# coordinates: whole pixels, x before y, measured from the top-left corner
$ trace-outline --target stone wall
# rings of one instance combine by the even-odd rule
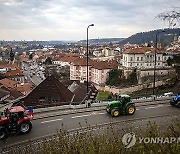
[[[154,69],[144,70],[140,69],[142,70],[137,70],[137,74],[138,84],[141,84],[147,82],[145,83],[152,82],[153,82],[154,76]],[[156,80],[160,80],[158,81],[162,80],[171,79],[174,75],[175,77],[175,69],[173,68],[168,68],[164,69],[157,69],[156,72]]]
[[[151,69],[137,69],[136,72],[137,76],[138,84],[147,83],[153,82],[154,76],[154,70],[153,68]],[[168,67],[166,68],[157,68],[156,71],[156,80],[162,80],[171,79],[174,75],[175,77],[175,69],[170,67],[168,69]],[[123,70],[123,74],[126,79],[127,79],[130,74],[134,71],[134,68],[130,69],[131,68],[121,68],[119,69]]]
[[[151,84],[141,84],[136,86],[132,86],[127,88],[122,88],[120,89],[116,87],[108,86],[103,86],[95,85],[96,88],[101,91],[105,91],[110,93],[117,94],[115,93],[122,94],[129,94],[136,91],[144,89],[148,87],[148,88],[152,88],[153,87],[153,83],[149,83]],[[156,87],[167,84],[166,82],[162,81],[157,81],[155,84]]]

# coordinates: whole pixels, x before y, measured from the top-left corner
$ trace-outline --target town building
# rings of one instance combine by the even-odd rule
[[[49,76],[35,88],[24,98],[22,103],[26,106],[32,106],[37,108],[44,107],[52,106],[65,105],[69,104],[73,101],[74,97],[74,94],[61,83],[58,79],[53,76]]]
[[[59,65],[62,66],[70,66],[70,63],[77,59],[79,56],[80,55],[72,55],[68,54],[68,55],[63,56],[65,57],[55,58],[55,60],[53,60],[53,64]]]
[[[117,61],[113,60],[105,61],[98,61],[90,59],[88,61],[88,81],[92,82],[96,84],[104,84],[106,82],[108,75],[108,73],[109,71],[118,67],[118,65]],[[70,80],[74,80],[87,81],[87,58],[83,57],[79,57],[81,58],[75,60],[75,61],[70,64]]]
[[[23,71],[17,66],[14,64],[0,64],[0,72],[1,70],[0,74],[5,78],[6,78],[22,83],[24,83],[24,79],[25,81]]]
[[[122,66],[128,68],[141,68],[145,69],[154,68],[155,52],[155,48],[147,47],[138,47],[134,48],[127,49],[123,52],[123,56],[121,62]],[[165,52],[158,50],[156,52],[156,66],[157,68],[168,67],[167,62],[166,62],[168,58],[171,58],[171,56],[163,53]]]
[[[91,82],[95,83],[96,84],[100,85],[105,83],[108,77],[108,72],[113,69],[117,69],[118,68],[118,64],[117,61],[111,60],[107,61],[94,61],[93,65],[91,69]]]
[[[166,52],[166,50],[162,50],[156,49],[152,47],[133,47],[135,48],[130,48],[126,49],[123,53],[122,58],[120,62],[121,64],[119,67],[120,70],[121,68],[126,79],[134,70],[136,72],[138,81],[138,84],[141,84],[145,82],[153,82],[155,63],[155,49],[156,51],[156,80],[163,80],[170,78],[174,75],[175,75],[175,70],[170,66],[168,66],[167,61],[169,58],[173,58],[172,57],[171,53]]]

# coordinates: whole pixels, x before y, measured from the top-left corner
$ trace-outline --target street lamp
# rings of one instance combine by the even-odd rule
[[[155,48],[155,52],[154,57],[155,55],[154,59],[155,57],[154,62],[154,72],[153,85],[153,95],[155,95],[155,85],[156,71],[156,64],[157,56],[156,58],[157,46],[157,42],[158,34],[165,32],[165,30],[164,30],[157,32],[156,37]]]
[[[90,24],[89,26],[88,24],[87,31],[87,95],[88,93],[88,79],[89,75],[88,70],[88,52],[89,54],[88,47],[88,30],[90,26],[94,26],[94,24]]]

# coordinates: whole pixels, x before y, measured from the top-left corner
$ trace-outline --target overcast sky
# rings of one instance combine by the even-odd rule
[[[122,37],[128,37],[138,32],[168,27],[168,24],[161,21],[155,18],[159,13],[172,10],[172,7],[180,7],[180,0],[0,0],[0,40],[75,40],[86,39],[86,29],[89,24],[94,23],[95,26],[89,28],[89,38],[99,38]]]

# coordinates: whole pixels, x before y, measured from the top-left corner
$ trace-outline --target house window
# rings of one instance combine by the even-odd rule
[[[39,101],[45,101],[45,96],[40,96],[39,99]]]
[[[130,63],[130,66],[132,66],[132,63]]]
[[[139,57],[137,57],[137,61],[139,61]]]
[[[166,57],[164,57],[165,62],[166,61]]]
[[[149,66],[149,64],[146,65]]]
[[[143,57],[141,57],[141,61],[143,61]]]
[[[136,65],[139,66],[139,63]]]
[[[163,74],[163,72],[160,73]]]
[[[160,57],[158,57],[159,62],[160,61]]]
[[[157,64],[160,65],[160,63]]]
[[[130,61],[133,61],[133,57],[131,57]]]
[[[53,96],[52,99],[52,101],[59,101],[60,100],[59,96]]]

